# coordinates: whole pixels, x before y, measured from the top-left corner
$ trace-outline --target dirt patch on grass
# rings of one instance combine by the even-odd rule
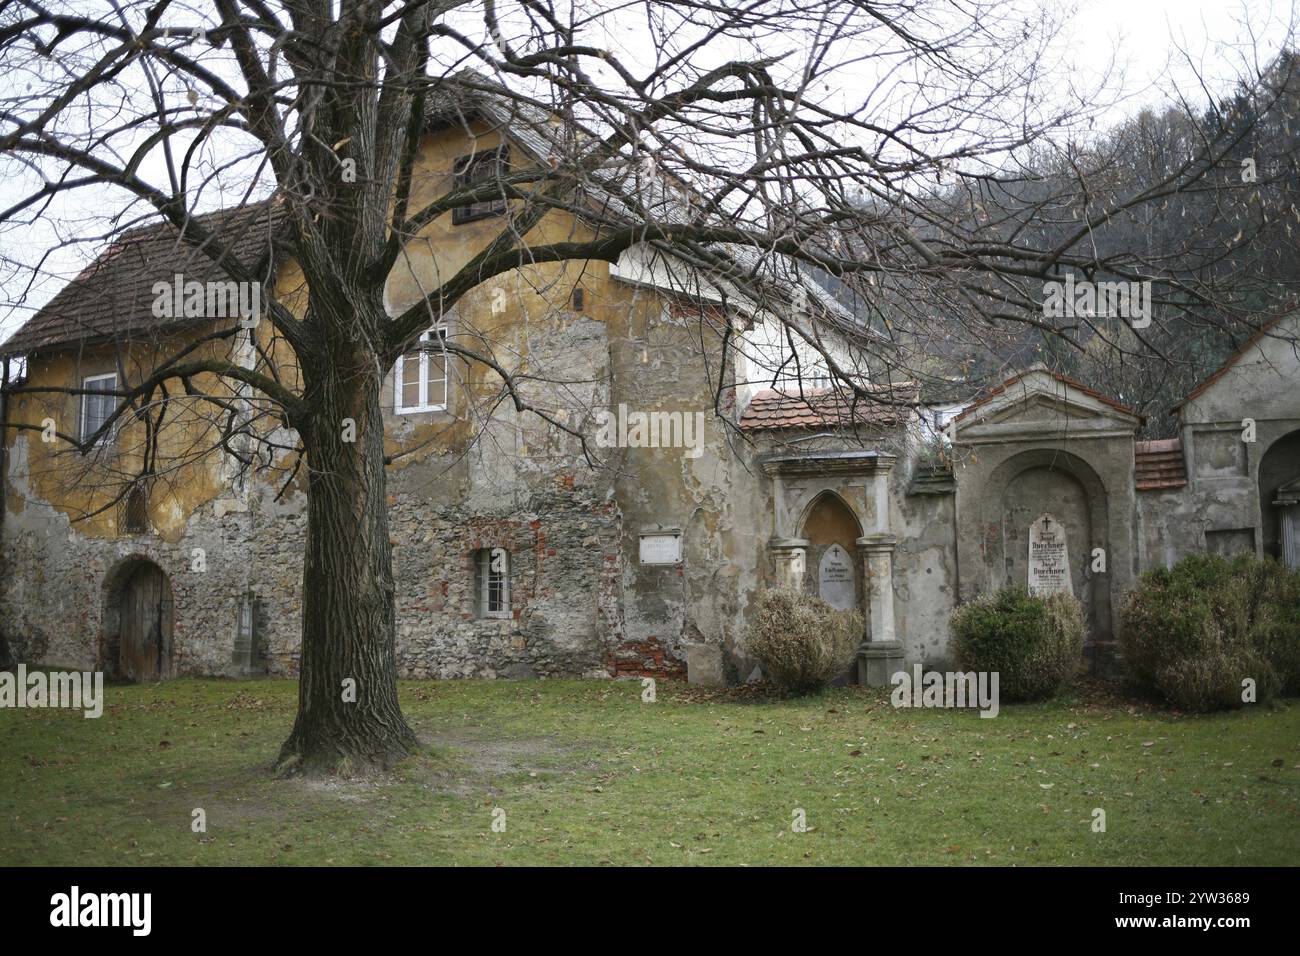
[[[462,731],[421,735],[422,749],[389,772],[352,776],[319,776],[291,775],[275,781],[273,785],[305,797],[363,804],[379,798],[396,787],[413,784],[427,790],[459,797],[499,794],[506,785],[515,789],[533,779],[540,784],[559,775],[593,772],[599,764],[578,754],[580,746],[547,737],[507,738],[484,732]]]
[[[433,736],[428,741],[434,749],[430,759],[432,773],[427,783],[434,789],[449,791],[461,795],[486,791],[494,794],[500,792],[499,784],[514,777],[511,786],[517,786],[519,777],[542,780],[553,775],[593,771],[597,764],[578,755],[579,747],[572,743],[563,743],[550,737],[508,738],[462,730]]]

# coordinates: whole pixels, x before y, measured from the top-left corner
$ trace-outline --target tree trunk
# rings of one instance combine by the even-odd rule
[[[337,361],[306,382],[306,398],[312,411],[311,433],[306,443],[309,472],[307,541],[303,577],[303,604],[299,707],[292,733],[282,748],[278,764],[282,770],[354,773],[387,768],[416,749],[417,741],[400,710],[396,687],[394,587],[387,516],[379,364],[365,348],[357,348],[347,361]]]

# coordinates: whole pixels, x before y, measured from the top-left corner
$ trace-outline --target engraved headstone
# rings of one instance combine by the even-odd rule
[[[1049,512],[1042,515],[1031,524],[1029,531],[1029,555],[1028,588],[1031,594],[1046,595],[1063,591],[1073,594],[1065,529]]]
[[[848,554],[839,544],[833,544],[823,555],[819,564],[818,577],[819,595],[823,601],[837,609],[846,610],[856,606],[856,591],[852,563]]]

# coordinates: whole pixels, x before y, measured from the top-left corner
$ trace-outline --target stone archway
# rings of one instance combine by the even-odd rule
[[[995,587],[1005,583],[1027,584],[1029,571],[1029,527],[1047,514],[1064,526],[1071,590],[1083,606],[1089,629],[1089,656],[1096,656],[1097,645],[1108,645],[1114,640],[1109,575],[1092,572],[1094,549],[1103,548],[1108,572],[1112,546],[1107,540],[1109,514],[1106,490],[1098,474],[1087,462],[1073,454],[1054,449],[1037,449],[1017,454],[995,469],[985,487],[1000,491],[983,496],[984,555],[990,581]]]
[[[1300,531],[1300,515],[1296,514],[1300,506],[1293,502],[1296,496],[1292,490],[1300,477],[1300,429],[1285,435],[1273,442],[1260,460],[1258,476],[1261,536],[1264,554],[1286,561],[1289,554],[1284,542],[1284,525],[1296,529],[1289,533],[1292,540],[1291,557],[1297,558],[1296,536]]]
[[[137,555],[120,560],[105,578],[105,622],[102,652],[107,668],[118,676],[133,681],[163,680],[173,676],[173,634],[174,606],[171,585],[164,571],[150,559]]]
[[[818,573],[827,548],[838,547],[850,552],[856,592],[853,601],[864,613],[864,641],[859,649],[857,677],[860,683],[887,687],[893,674],[902,668],[905,654],[895,632],[893,558],[897,542],[890,528],[889,478],[896,456],[876,451],[827,451],[790,455],[772,455],[763,460],[763,469],[772,479],[773,535],[768,544],[775,586],[818,592],[816,577],[810,583],[807,578]],[[811,543],[806,534],[816,534],[823,543],[816,565],[806,559]],[[839,539],[853,531],[864,532],[852,542],[852,549]]]

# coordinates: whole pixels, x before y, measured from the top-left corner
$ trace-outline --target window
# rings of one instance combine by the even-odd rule
[[[455,185],[457,189],[499,179],[506,171],[508,153],[505,146],[496,149],[463,157],[457,160],[454,167]],[[504,213],[508,205],[503,195],[452,209],[452,224],[460,224]]]
[[[576,287],[573,291],[573,311],[580,312],[584,311],[585,300],[584,289],[581,287]]]
[[[123,511],[122,529],[124,533],[141,534],[148,532],[147,495],[143,487],[137,485],[131,489],[125,500]]]
[[[116,395],[82,394],[81,437],[83,441],[95,434],[111,416],[116,406]],[[115,391],[117,387],[117,374],[112,373],[100,375],[90,376],[83,379],[82,388],[90,393]],[[100,444],[110,441],[113,437],[110,431],[98,439]]]
[[[417,348],[399,357],[394,368],[395,410],[398,414],[445,410],[447,406],[447,354],[445,348],[447,328],[441,327],[427,331],[421,335]]]
[[[479,616],[483,618],[507,618],[511,617],[509,566],[509,553],[505,548],[495,547],[477,551],[477,581]]]

